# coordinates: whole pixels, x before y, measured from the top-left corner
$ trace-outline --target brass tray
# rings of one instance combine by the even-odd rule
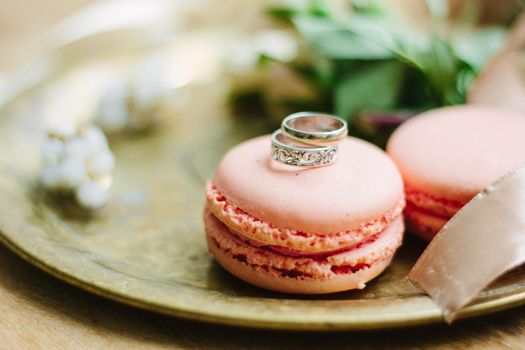
[[[213,261],[207,251],[201,215],[204,203],[203,187],[221,156],[228,148],[240,141],[264,132],[255,119],[233,119],[225,102],[227,88],[219,75],[210,82],[195,84],[187,88],[188,102],[158,129],[145,135],[113,138],[110,144],[117,158],[113,198],[103,210],[93,215],[87,215],[67,203],[45,195],[38,187],[39,151],[45,119],[67,117],[84,118],[92,114],[102,80],[144,54],[144,50],[127,49],[122,52],[93,53],[64,62],[31,89],[23,89],[0,109],[0,238],[3,243],[26,260],[60,279],[99,295],[141,308],[189,319],[254,328],[314,330],[349,329],[380,329],[443,322],[440,310],[432,301],[406,280],[406,274],[424,248],[421,242],[408,236],[392,265],[364,290],[314,297],[278,294],[252,287],[232,277]],[[525,302],[525,271],[517,270],[496,282],[460,314],[463,319],[508,308]]]

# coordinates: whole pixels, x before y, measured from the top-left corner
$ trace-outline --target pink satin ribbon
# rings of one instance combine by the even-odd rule
[[[422,287],[442,309],[446,322],[452,322],[460,309],[470,302],[491,282],[501,275],[525,262],[525,163],[501,178],[481,192],[457,213],[441,230],[431,242],[408,275],[409,279]]]

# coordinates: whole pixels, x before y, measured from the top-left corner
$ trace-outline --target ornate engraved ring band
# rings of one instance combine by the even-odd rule
[[[299,112],[287,116],[283,121],[281,127],[282,133],[289,139],[305,144],[322,147],[325,146],[335,146],[343,139],[347,137],[348,131],[347,123],[343,120],[335,116],[328,114],[313,112]]]
[[[331,164],[337,159],[337,147],[333,146],[317,147],[313,147],[308,145],[297,143],[287,138],[279,128],[273,133],[271,138],[272,144],[272,150],[271,155],[273,159],[281,163],[288,165],[300,167],[317,167],[326,166]]]

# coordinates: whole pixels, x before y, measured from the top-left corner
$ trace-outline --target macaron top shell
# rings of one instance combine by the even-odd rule
[[[471,105],[467,106],[446,107],[427,112],[406,122],[395,131],[388,143],[387,150],[398,166],[408,187],[412,190],[420,190],[429,195],[465,203],[495,180],[525,161],[525,115],[504,109]]]
[[[289,229],[312,233],[334,233],[356,228],[380,217],[403,201],[403,187],[402,180],[394,164],[384,152],[375,146],[359,139],[349,138],[340,143],[337,162],[329,166],[316,168],[301,168],[284,165],[273,160],[270,155],[271,143],[269,136],[263,136],[239,144],[228,152],[219,164],[212,182],[228,200],[249,214],[278,228]]]

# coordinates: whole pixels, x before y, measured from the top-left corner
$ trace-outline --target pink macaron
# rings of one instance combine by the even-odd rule
[[[404,179],[407,205],[405,215],[408,230],[427,240],[431,240],[434,236],[452,216],[476,195],[497,179],[525,161],[525,114],[497,108],[468,105],[465,106],[446,107],[430,111],[417,116],[400,126],[391,137],[386,149],[396,163]]]
[[[282,292],[312,294],[330,293],[364,287],[367,282],[377,276],[388,266],[401,242],[404,228],[401,214],[404,207],[404,191],[401,177],[394,164],[384,152],[369,143],[349,137],[340,144],[337,162],[329,166],[317,168],[300,168],[284,165],[273,160],[270,155],[270,136],[263,136],[241,143],[229,151],[220,162],[214,177],[207,185],[207,203],[204,216],[209,249],[218,262],[227,270],[244,281],[263,288]]]

